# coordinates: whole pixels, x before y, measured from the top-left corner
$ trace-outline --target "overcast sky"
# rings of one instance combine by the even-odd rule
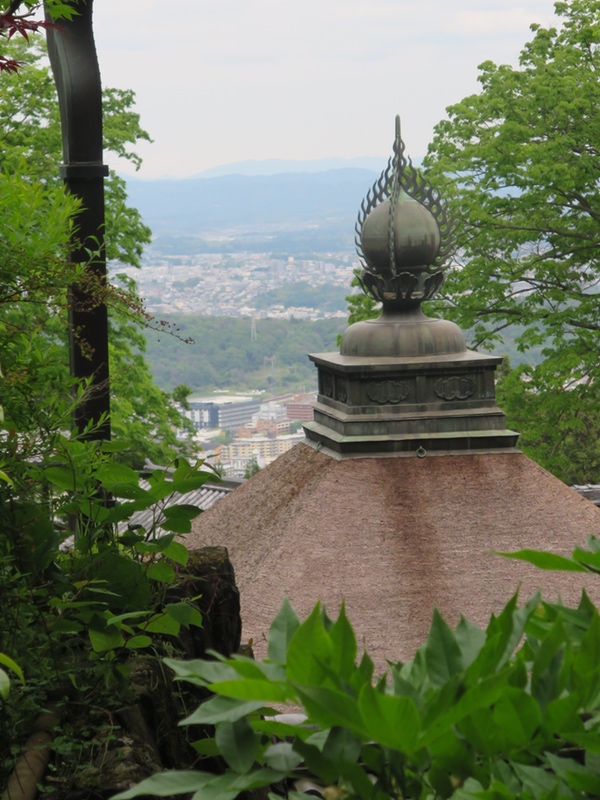
[[[407,151],[414,158],[424,155],[435,123],[443,117],[445,108],[477,90],[477,66],[485,60],[516,64],[521,47],[531,38],[530,23],[552,24],[554,0],[333,0],[96,0],[94,7],[96,41],[104,85],[135,90],[141,121],[155,141],[138,149],[145,159],[139,177],[189,177],[210,167],[248,159],[304,159],[369,156],[388,157],[393,139],[395,114],[400,112]],[[112,164],[125,172],[131,171],[126,165]]]

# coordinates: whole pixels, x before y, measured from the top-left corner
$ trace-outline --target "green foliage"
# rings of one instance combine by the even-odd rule
[[[286,308],[297,307],[317,308],[323,311],[341,311],[345,310],[344,299],[344,288],[333,284],[324,284],[312,287],[308,281],[298,281],[271,290],[257,298],[256,303],[257,308],[269,308],[273,305],[282,305]]]
[[[256,474],[261,470],[256,457],[252,457],[247,464],[243,475],[244,479],[248,479],[252,477]]]
[[[128,659],[136,651],[160,652],[165,641],[174,642],[182,627],[202,627],[202,619],[193,599],[168,599],[168,589],[187,568],[188,549],[174,537],[191,531],[191,520],[201,512],[196,506],[167,505],[173,494],[190,492],[215,479],[214,473],[180,458],[169,472],[156,470],[148,477],[149,487],[140,486],[138,473],[113,459],[119,443],[83,441],[56,433],[51,452],[46,452],[44,463],[28,460],[15,464],[11,483],[0,486],[0,604],[3,609],[0,644],[0,782],[11,769],[22,739],[30,733],[33,717],[38,714],[49,692],[62,703],[75,691],[78,703],[124,702],[127,690]],[[148,528],[126,526],[133,513],[153,509]],[[22,682],[10,687],[7,670],[11,670]]]
[[[504,392],[510,424],[523,431],[525,446],[540,463],[568,481],[598,480],[598,431],[593,423],[584,458],[580,458],[584,427],[598,416],[599,406],[595,384],[598,373],[600,317],[598,298],[600,219],[600,125],[596,111],[600,99],[599,68],[600,6],[598,0],[572,0],[555,4],[559,27],[532,26],[533,39],[523,47],[517,67],[486,62],[480,66],[481,92],[447,109],[448,118],[438,124],[425,162],[434,185],[450,197],[457,222],[457,241],[460,257],[445,286],[445,314],[472,332],[475,345],[486,347],[501,339],[504,328],[515,321],[525,326],[516,342],[523,351],[542,346],[543,362],[527,372],[528,385],[519,385],[516,376]],[[519,415],[518,405],[524,399],[527,408]]]
[[[168,391],[182,383],[188,384],[196,391],[207,391],[215,388],[266,389],[290,390],[315,385],[317,373],[307,357],[307,353],[335,350],[336,335],[345,324],[340,319],[327,319],[314,321],[296,320],[261,319],[256,322],[257,338],[251,339],[251,319],[228,317],[202,317],[187,315],[171,315],[171,320],[176,324],[179,336],[185,339],[191,338],[193,343],[188,345],[172,336],[157,335],[154,331],[147,331],[147,358],[158,384]]]
[[[39,363],[48,362],[42,371],[47,377],[51,367],[58,381],[68,388],[67,324],[65,310],[67,285],[83,279],[84,268],[69,264],[67,256],[67,234],[75,205],[61,190],[56,168],[61,158],[61,139],[58,107],[53,79],[47,68],[39,65],[41,49],[13,40],[4,48],[17,59],[29,58],[28,67],[4,82],[0,103],[0,126],[3,144],[0,154],[0,167],[3,172],[3,218],[0,223],[1,271],[2,283],[9,293],[17,285],[23,304],[18,312],[11,306],[11,326],[18,315],[18,329],[24,333],[23,346],[39,351]],[[143,355],[146,341],[139,326],[149,323],[131,280],[123,288],[111,287],[105,297],[97,287],[98,299],[108,303],[110,315],[111,424],[116,435],[130,444],[118,457],[139,469],[148,458],[154,463],[168,463],[180,452],[193,453],[190,441],[179,443],[175,431],[187,426],[167,395],[156,386]],[[139,266],[143,246],[150,241],[150,232],[135,209],[128,207],[124,180],[112,172],[106,183],[106,235],[108,259]],[[128,91],[107,88],[104,93],[104,147],[139,166],[140,160],[131,147],[139,140],[151,140],[139,123],[139,116],[133,111],[134,95]],[[0,342],[0,363],[9,370],[11,345],[4,349]],[[29,369],[28,374],[43,389],[43,376]],[[31,295],[31,279],[39,281],[35,303]],[[26,239],[21,234],[25,229],[31,233]],[[45,242],[49,231],[53,244]],[[27,388],[24,383],[22,394],[27,397]],[[22,409],[32,410],[30,401]],[[0,302],[9,295],[0,293]],[[45,304],[43,287],[49,299]],[[12,293],[11,303],[18,298]]]
[[[258,663],[242,656],[217,661],[167,662],[181,680],[207,687],[215,694],[184,722],[215,725],[214,741],[200,743],[200,752],[220,752],[228,768],[222,776],[199,772],[157,774],[114,800],[197,791],[197,797],[236,797],[243,791],[261,785],[285,783],[284,796],[307,799],[308,795],[292,789],[301,777],[322,785],[324,797],[369,800],[400,798],[544,798],[587,798],[600,792],[600,767],[596,755],[600,739],[600,686],[595,655],[600,644],[600,616],[585,594],[577,610],[541,602],[537,596],[520,607],[515,596],[484,630],[463,618],[453,630],[436,611],[427,640],[410,662],[391,665],[388,678],[373,682],[373,665],[366,653],[358,662],[355,635],[343,608],[333,622],[318,604],[302,623],[286,600],[272,625],[268,637],[268,658]],[[307,719],[300,724],[277,718],[273,703],[303,707]]]
[[[521,432],[520,446],[539,463],[569,484],[600,481],[600,398],[598,394],[600,311],[598,299],[600,224],[600,123],[596,110],[600,101],[599,67],[600,3],[596,0],[571,0],[555,4],[558,27],[532,26],[533,39],[524,46],[517,67],[486,62],[480,66],[481,91],[446,109],[449,117],[438,124],[424,164],[431,182],[449,199],[456,224],[457,257],[444,285],[442,300],[429,306],[438,314],[456,321],[469,335],[472,347],[503,351],[508,331],[519,325],[511,361],[527,363],[504,381],[498,393],[510,427]],[[372,301],[362,295],[349,298],[351,322],[375,316]]]
[[[174,538],[189,531],[198,508],[165,505],[174,492],[189,492],[216,476],[180,457],[171,476],[155,471],[144,488],[130,465],[140,466],[146,457],[168,465],[179,447],[173,430],[182,423],[169,398],[154,385],[141,355],[144,339],[137,326],[145,317],[135,293],[97,282],[83,264],[69,258],[77,201],[66,193],[56,174],[60,155],[58,116],[52,81],[45,68],[30,66],[4,82],[0,105],[3,146],[0,152],[0,423],[0,606],[3,614],[0,637],[0,784],[4,781],[35,718],[51,694],[60,703],[74,693],[82,704],[122,702],[127,657],[170,640],[184,627],[202,625],[192,601],[168,601],[167,590],[187,563],[187,549]],[[67,297],[71,286],[84,283],[94,301],[107,304],[112,313],[111,360],[113,379],[113,432],[123,432],[123,442],[97,442],[68,433],[74,412],[91,387],[68,378]],[[124,207],[124,195],[108,203],[109,249],[113,256],[134,264],[149,233],[136,213]],[[109,142],[118,151],[140,136],[136,116],[130,113],[131,94],[109,92]],[[146,530],[126,528],[132,513],[153,508],[153,520]],[[64,728],[59,740],[63,752],[78,753]]]
[[[567,373],[548,375],[545,364],[536,366],[523,365],[500,375],[497,385],[498,404],[506,413],[509,426],[520,432],[519,447],[528,455],[569,485],[598,482],[600,472],[600,419],[598,412],[600,402],[599,387],[596,381],[565,380]],[[561,377],[565,382],[561,387]]]

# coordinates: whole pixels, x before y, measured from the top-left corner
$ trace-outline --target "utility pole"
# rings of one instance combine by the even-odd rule
[[[74,422],[77,430],[92,439],[110,439],[109,355],[108,350],[108,321],[105,292],[106,282],[106,262],[104,238],[104,178],[108,173],[108,167],[103,164],[102,119],[102,88],[92,26],[93,0],[75,3],[78,13],[70,20],[62,19],[47,31],[48,53],[57,88],[60,109],[64,162],[59,169],[67,190],[81,200],[81,208],[75,219],[75,229],[71,241],[71,259],[77,263],[87,262],[91,281],[88,286],[72,286],[69,293],[69,346],[71,375],[80,383],[88,383],[83,400],[76,410]]]

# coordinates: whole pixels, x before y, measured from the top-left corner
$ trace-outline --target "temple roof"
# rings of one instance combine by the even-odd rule
[[[523,598],[542,588],[544,597],[576,604],[584,584],[592,596],[600,594],[597,577],[543,571],[493,554],[493,550],[541,549],[566,554],[592,534],[600,535],[600,510],[521,453],[505,453],[433,456],[422,458],[367,458],[339,461],[300,443],[194,521],[193,533],[186,538],[188,545],[219,544],[228,548],[241,594],[243,639],[253,638],[257,655],[264,654],[264,636],[285,595],[300,614],[305,616],[319,598],[335,615],[343,599],[354,628],[381,670],[387,660],[408,659],[426,638],[434,606],[452,623],[457,623],[460,613],[483,625],[519,588]]]

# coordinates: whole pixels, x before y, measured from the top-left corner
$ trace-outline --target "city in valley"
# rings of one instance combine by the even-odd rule
[[[359,265],[355,254],[347,253],[312,254],[307,258],[264,253],[226,253],[187,255],[165,255],[148,249],[142,270],[131,268],[118,270],[135,279],[147,310],[154,314],[195,314],[205,316],[225,316],[267,318],[323,319],[329,317],[347,317],[345,297],[350,294],[353,274]]]
[[[346,298],[352,291],[351,284],[358,262],[356,255],[349,253],[312,253],[307,257],[268,253],[220,253],[188,255],[167,255],[148,248],[142,270],[125,270],[126,274],[136,280],[139,292],[149,313],[177,321],[185,315],[193,317],[235,317],[248,319],[248,338],[256,337],[256,320],[338,321],[341,329],[347,316]],[[218,470],[226,477],[241,478],[268,464],[303,438],[302,422],[312,419],[312,406],[316,398],[316,371],[313,380],[303,391],[282,392],[274,385],[244,390],[198,391],[192,382],[192,393],[181,410],[195,429],[195,437]],[[303,369],[310,367],[305,354],[300,354]],[[184,355],[184,359],[194,359],[194,350]]]

